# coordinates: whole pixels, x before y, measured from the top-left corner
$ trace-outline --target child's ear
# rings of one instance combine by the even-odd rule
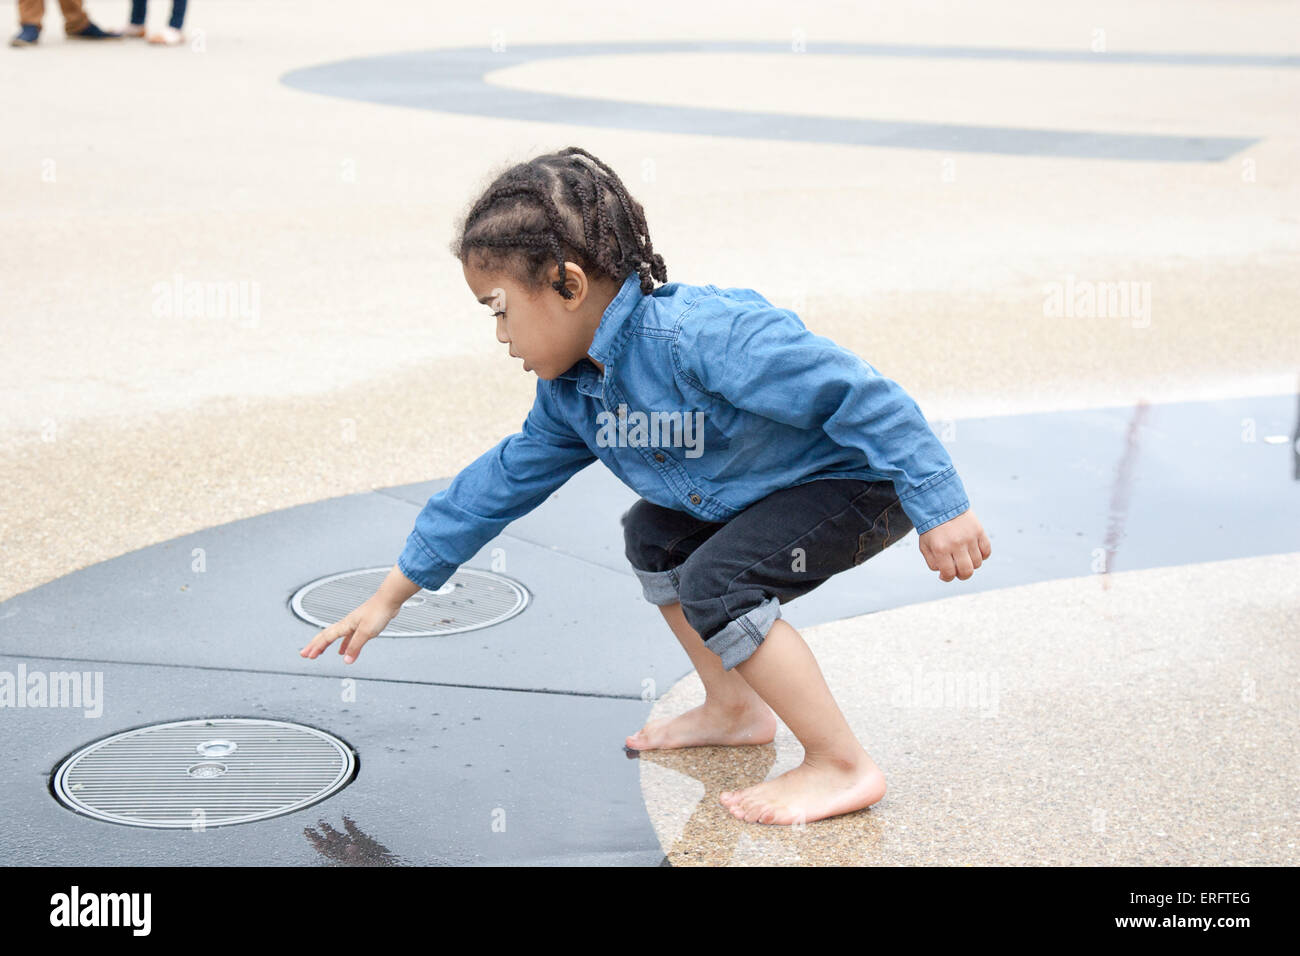
[[[566,303],[571,310],[578,307],[585,299],[590,289],[590,279],[581,266],[571,261],[566,260],[565,265],[564,287],[572,296],[565,299]],[[550,281],[552,285],[560,279],[559,268],[558,264],[552,266],[550,272]]]

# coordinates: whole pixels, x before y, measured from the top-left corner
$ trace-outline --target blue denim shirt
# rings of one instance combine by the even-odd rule
[[[644,296],[636,273],[629,275],[604,312],[587,353],[605,366],[604,374],[585,357],[553,380],[538,379],[535,401],[521,427],[464,468],[445,489],[433,495],[421,511],[397,563],[403,575],[425,588],[436,589],[512,521],[536,508],[575,473],[598,458],[643,499],[711,521],[727,521],[749,505],[777,490],[826,477],[891,481],[918,535],[968,510],[969,501],[947,451],[929,427],[918,405],[902,388],[852,352],[809,330],[793,312],[773,306],[755,290],[667,283]]]

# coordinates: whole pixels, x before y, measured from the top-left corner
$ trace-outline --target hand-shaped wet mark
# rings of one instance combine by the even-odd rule
[[[403,861],[384,846],[361,831],[352,820],[343,816],[346,833],[339,832],[323,819],[319,824],[321,833],[310,827],[304,828],[305,835],[321,856],[335,863],[356,866],[379,866],[402,865]]]

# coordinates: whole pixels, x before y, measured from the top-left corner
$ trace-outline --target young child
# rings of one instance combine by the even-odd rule
[[[885,777],[852,733],[805,641],[780,615],[781,606],[877,553],[915,528],[926,564],[944,580],[967,579],[991,553],[990,541],[971,509],[950,457],[904,390],[851,352],[808,330],[792,312],[774,307],[753,290],[668,283],[664,259],[653,251],[642,207],[608,166],[581,148],[570,147],[509,168],[469,209],[453,247],[473,296],[492,310],[498,340],[538,378],[536,399],[521,428],[464,468],[447,488],[428,499],[394,567],[371,599],[314,637],[299,653],[314,660],[335,639],[348,664],[420,588],[435,590],[510,523],[537,507],[572,475],[598,458],[642,498],[622,516],[626,554],[648,601],[657,605],[696,668],[706,690],[706,703],[675,718],[651,722],[624,741],[633,750],[769,743],[781,718],[806,750],[803,764],[772,780],[719,796],[736,818],[775,825],[808,822],[868,807],[885,795]]]

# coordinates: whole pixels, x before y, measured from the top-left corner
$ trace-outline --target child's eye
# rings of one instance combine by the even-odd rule
[[[503,311],[493,312],[492,314],[494,318],[498,316],[500,316],[504,317],[506,313]]]

